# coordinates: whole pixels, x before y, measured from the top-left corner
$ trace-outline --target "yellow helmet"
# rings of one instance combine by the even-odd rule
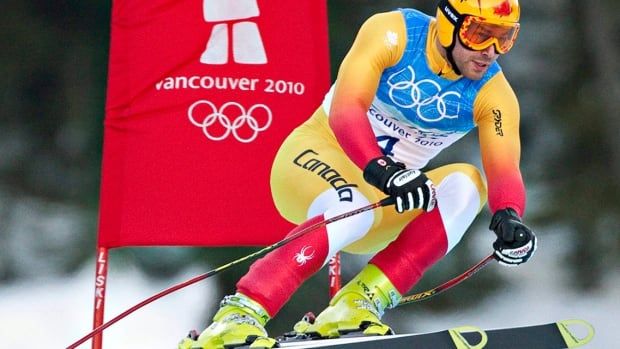
[[[436,17],[439,42],[444,47],[451,50],[455,43],[455,38],[459,38],[462,44],[470,49],[481,50],[493,44],[499,53],[506,53],[511,49],[516,39],[519,29],[520,8],[518,0],[440,0]]]

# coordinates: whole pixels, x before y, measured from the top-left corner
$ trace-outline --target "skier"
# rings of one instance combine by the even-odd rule
[[[395,205],[362,213],[312,231],[257,260],[237,284],[236,293],[223,299],[211,325],[196,338],[185,338],[178,348],[220,348],[245,344],[247,338],[269,339],[264,327],[303,282],[322,267],[340,250],[353,253],[374,254],[366,266],[332,298],[313,324],[300,322],[295,328],[298,332],[315,333],[323,337],[337,337],[342,331],[359,330],[368,335],[386,335],[392,330],[380,320],[385,311],[397,305],[401,297],[413,287],[426,270],[448,253],[459,241],[487,201],[492,214],[490,229],[497,235],[493,246],[496,258],[502,264],[516,266],[529,260],[536,248],[536,236],[522,221],[525,205],[525,189],[520,170],[519,105],[514,93],[496,60],[511,49],[518,35],[520,10],[518,0],[441,0],[434,18],[411,8],[373,15],[362,25],[350,50],[341,64],[336,81],[315,113],[285,140],[277,154],[272,167],[271,184],[275,205],[286,219],[299,224],[298,229],[379,200],[386,195],[394,199]],[[480,150],[486,181],[475,166],[463,163],[450,164],[422,172],[429,160],[478,126]]]

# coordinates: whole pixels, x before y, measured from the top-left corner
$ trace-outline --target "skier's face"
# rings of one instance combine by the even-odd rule
[[[454,46],[452,53],[454,61],[463,76],[470,79],[475,80],[481,79],[493,62],[495,62],[499,55],[495,50],[494,45],[490,45],[484,49],[480,50],[472,50],[463,46],[458,39]]]

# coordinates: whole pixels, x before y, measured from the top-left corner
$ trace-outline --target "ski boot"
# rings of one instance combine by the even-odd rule
[[[198,336],[194,330],[178,344],[178,349],[227,349],[242,346],[248,346],[251,348],[273,348],[276,344],[275,339],[269,338],[264,326],[270,318],[264,308],[243,294],[238,293],[234,295],[225,297],[220,304],[220,308],[214,316],[212,324],[208,327]]]
[[[326,338],[336,338],[342,335],[357,333],[363,335],[384,335],[393,334],[392,328],[380,321],[386,308],[394,308],[402,297],[385,275],[374,265],[368,264],[359,274],[339,291],[331,300],[328,307],[324,310],[314,319],[308,314],[294,326],[294,332],[302,336]]]

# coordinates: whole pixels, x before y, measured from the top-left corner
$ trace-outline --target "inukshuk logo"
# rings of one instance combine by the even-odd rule
[[[246,64],[267,64],[267,59],[259,30],[256,23],[248,19],[259,15],[257,0],[203,0],[203,13],[205,22],[209,23],[213,22],[217,23],[213,27],[205,49],[199,61],[204,64],[227,64],[229,48],[232,46],[233,59],[235,63]],[[232,35],[228,34],[232,28]],[[229,36],[232,42],[229,44]]]
[[[220,141],[226,139],[230,136],[243,143],[248,143],[254,141],[260,132],[265,130],[271,125],[272,119],[272,114],[270,109],[266,105],[260,104],[254,105],[247,110],[240,104],[236,102],[228,102],[218,108],[211,102],[207,100],[200,100],[193,103],[188,110],[188,116],[191,123],[196,126],[201,128],[205,136],[209,139],[215,141]]]
[[[233,51],[233,62],[237,64],[267,64],[267,59],[258,26],[249,19],[259,15],[257,0],[203,0],[203,12],[205,23],[216,23],[213,27],[205,49],[200,58],[200,63],[211,65],[224,65],[229,63],[228,52]],[[239,102],[229,101],[218,107],[212,102],[208,100],[198,100],[189,107],[187,114],[190,121],[194,126],[201,128],[205,136],[211,141],[221,141],[231,137],[242,143],[249,143],[256,139],[259,133],[266,130],[272,123],[272,113],[269,107],[263,104],[255,104],[247,108]],[[227,81],[252,81],[251,90],[255,88],[255,80],[245,79],[228,79]],[[232,28],[232,35],[228,34]]]

